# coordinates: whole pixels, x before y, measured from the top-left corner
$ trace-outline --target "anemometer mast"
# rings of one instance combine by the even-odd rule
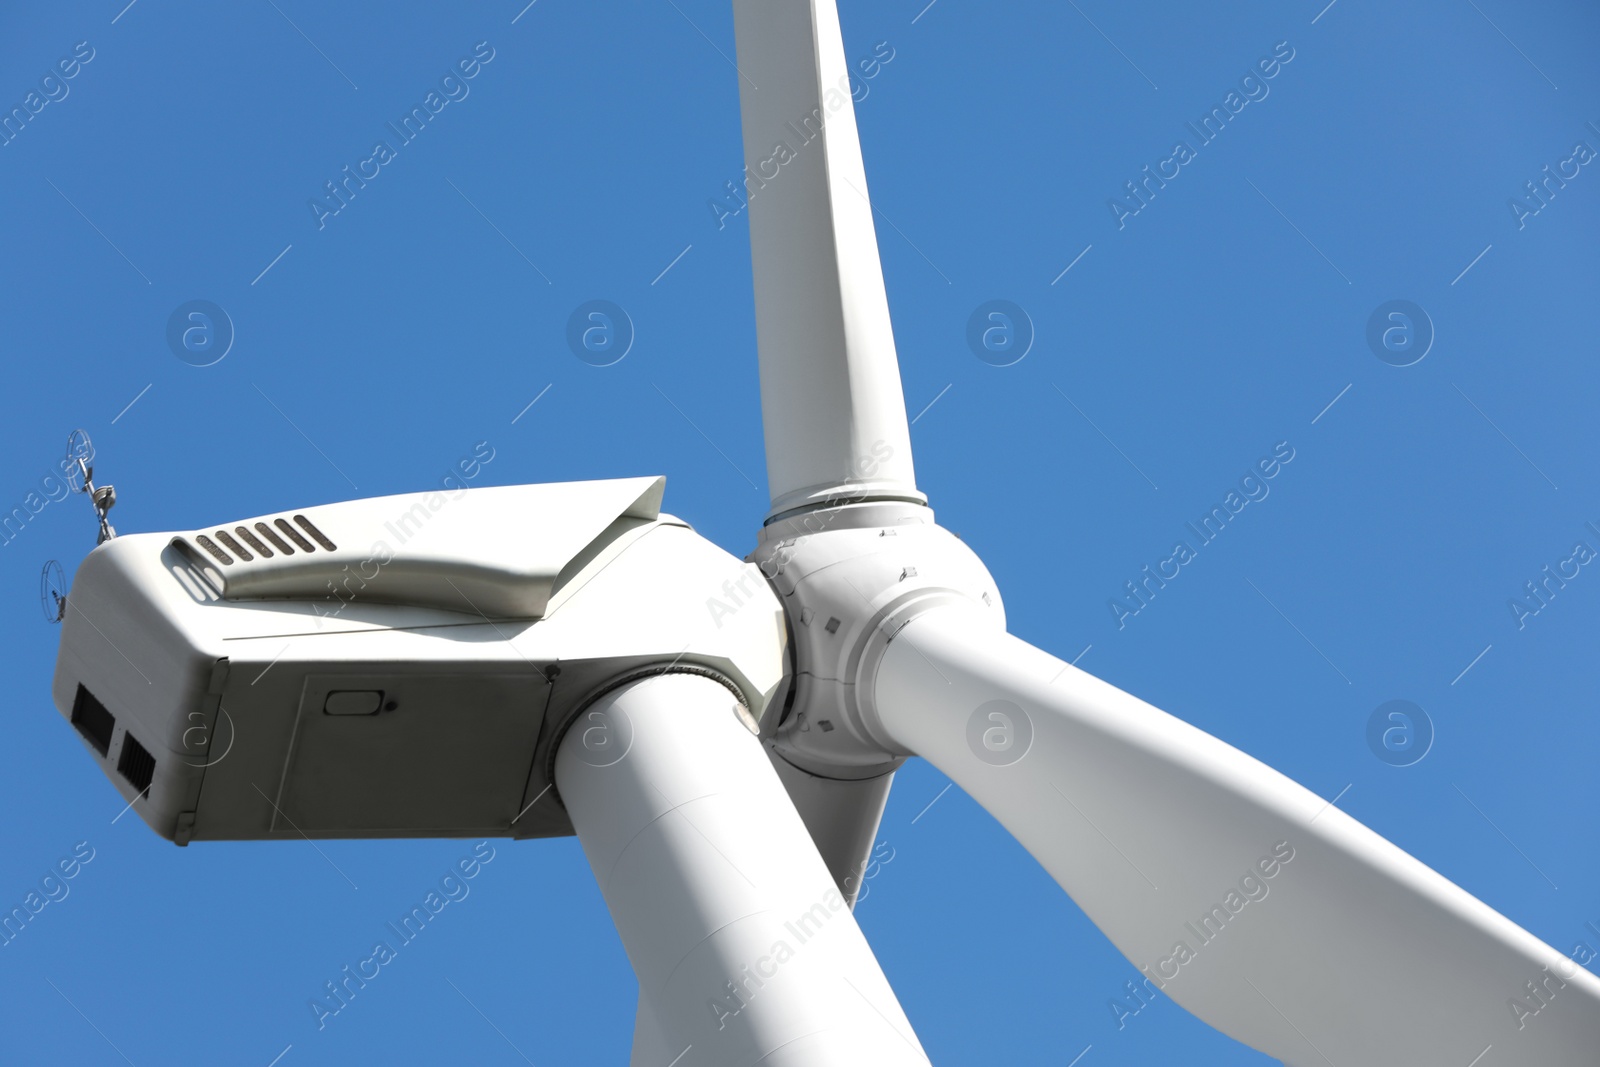
[[[86,432],[80,429],[75,431],[69,436],[66,462],[76,471],[75,475],[68,475],[73,490],[88,495],[96,515],[99,528],[97,544],[102,544],[116,536],[116,530],[109,524],[108,513],[117,501],[115,487],[109,484],[97,487],[93,480],[93,467],[90,463],[94,453],[91,441]]]

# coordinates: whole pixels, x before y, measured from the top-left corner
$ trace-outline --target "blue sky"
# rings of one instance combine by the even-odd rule
[[[862,0],[842,5],[850,57],[893,49],[858,106],[922,489],[997,576],[1014,632],[1253,753],[1352,813],[1561,950],[1600,939],[1600,866],[1594,841],[1600,568],[1587,566],[1520,620],[1510,601],[1600,537],[1594,305],[1600,174],[1573,146],[1600,152],[1600,11],[1572,2],[1240,3],[1201,12],[1154,4]],[[92,434],[123,532],[179,530],[301,505],[426,488],[482,440],[496,449],[486,484],[666,474],[668,509],[732,552],[747,553],[766,507],[746,218],[719,219],[709,202],[741,168],[731,12],[725,0],[364,5],[78,1],[9,7],[0,21],[0,105],[47,99],[0,147],[1,506],[21,506],[78,426]],[[626,1062],[636,987],[576,841],[500,842],[463,902],[321,1032],[306,1002],[464,854],[470,841],[334,842],[321,846],[358,890],[306,843],[170,846],[130,817],[49,702],[56,636],[35,603],[40,565],[56,557],[71,571],[95,542],[86,502],[50,502],[0,550],[0,629],[12,691],[0,903],[16,904],[81,841],[94,856],[0,958],[1,1049],[7,1062],[302,1064],[460,1059],[505,1064]],[[1247,1065],[1268,1062],[1160,1000],[1118,1027],[1107,1004],[1135,972],[996,822],[916,760],[899,775],[880,837],[893,850],[857,914],[935,1063]],[[1282,441],[1295,458],[1138,614],[1110,603]],[[309,205],[482,42],[493,58],[335,214]],[[635,338],[624,359],[595,367],[567,347],[568,316],[591,299],[623,308]],[[1368,748],[1368,719],[1392,699],[1421,706],[1435,735],[1422,761],[1396,768]],[[1003,367],[968,347],[968,317],[993,299],[1021,307],[1035,337],[1025,358]],[[176,357],[168,319],[197,299],[223,309],[234,337],[221,361]],[[1434,338],[1420,362],[1368,347],[1368,319],[1397,299],[1422,309]],[[1183,140],[1193,154],[1142,203],[1124,190]],[[1188,129],[1233,93],[1242,104],[1208,144]],[[1240,85],[1279,49],[1274,74]]]

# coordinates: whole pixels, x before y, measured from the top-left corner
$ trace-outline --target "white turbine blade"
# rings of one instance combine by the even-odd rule
[[[775,752],[769,752],[775,770],[820,855],[845,898],[853,908],[859,897],[893,779],[893,772],[867,779],[853,780],[830,779],[811,774],[793,765]]]
[[[637,1005],[633,1047],[630,1054],[629,1067],[668,1067],[681,1050],[670,1049],[669,1044],[646,998],[641,994]]]
[[[820,1067],[844,1062],[929,1067],[910,1024],[756,737],[746,728],[728,688],[702,675],[669,674],[623,685],[590,705],[571,726],[556,755],[555,780],[640,983],[640,1049],[668,1050],[696,1067]]]
[[[1006,826],[1156,988],[1216,1028],[1294,1067],[1416,1067],[1428,1064],[1590,1067],[1600,1061],[1600,979],[1330,804],[1250,756],[1004,633],[965,609],[943,608],[918,617],[893,638],[876,673],[873,701],[881,729],[896,743],[931,760]],[[1118,976],[1108,976],[1107,994],[1139,1007]]]
[[[731,192],[749,201],[763,417],[772,514],[839,498],[926,501],[916,489],[903,395],[853,107],[851,81],[834,0],[734,0],[747,189]]]

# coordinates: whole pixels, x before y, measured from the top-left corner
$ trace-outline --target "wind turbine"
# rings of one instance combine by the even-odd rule
[[[662,478],[423,493],[316,507],[191,532],[110,537],[84,560],[67,600],[53,696],[105,773],[153,830],[173,840],[578,834],[639,980],[636,1067],[929,1062],[850,911],[894,771],[911,755],[928,759],[998,818],[1152,983],[1209,1024],[1295,1067],[1494,1063],[1591,1066],[1600,1048],[1600,980],[1333,806],[1238,750],[1006,633],[1001,597],[982,561],[938,524],[918,488],[836,8],[831,0],[735,0],[746,160],[762,181],[750,204],[770,511],[747,561],[731,557],[661,510]],[[792,129],[808,135],[770,170]]]

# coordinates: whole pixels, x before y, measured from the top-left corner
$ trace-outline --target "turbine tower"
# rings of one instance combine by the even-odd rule
[[[151,828],[181,845],[215,839],[578,835],[639,980],[634,1067],[813,1067],[836,1064],[926,1065],[929,1061],[850,911],[895,769],[913,755],[929,760],[999,819],[1152,984],[1212,1026],[1294,1067],[1469,1064],[1492,1046],[1498,1063],[1593,1067],[1600,1044],[1600,980],[1343,812],[1244,753],[1008,634],[1000,593],[977,555],[939,525],[915,483],[906,413],[834,0],[735,0],[770,508],[749,558],[738,561],[662,511],[659,477],[417,494],[322,506],[194,531],[112,537],[86,557],[66,602],[53,697],[103,771]],[[737,589],[737,611],[707,626],[705,597]]]

